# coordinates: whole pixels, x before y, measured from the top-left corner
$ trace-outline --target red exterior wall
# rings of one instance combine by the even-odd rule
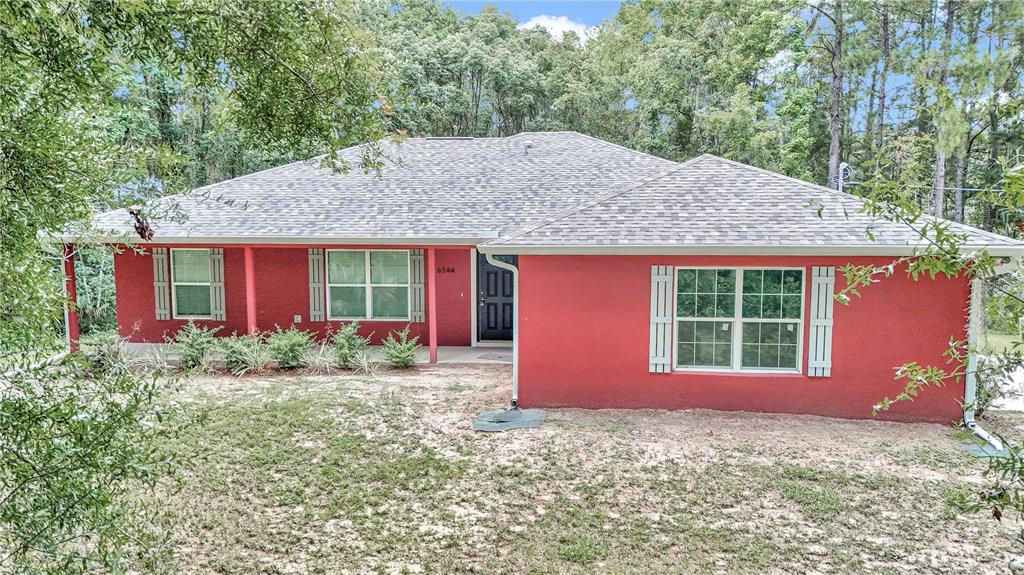
[[[911,361],[946,367],[944,355],[950,337],[964,338],[969,282],[962,278],[913,281],[901,273],[867,288],[848,306],[835,303],[831,378],[812,378],[797,374],[754,374],[703,372],[648,373],[651,265],[735,266],[805,266],[805,307],[808,311],[810,266],[871,262],[868,258],[572,256],[524,256],[519,257],[520,299],[519,400],[522,407],[647,408],[690,408],[814,414],[848,418],[871,418],[871,406],[886,396],[893,397],[903,388],[892,376],[895,367]],[[961,417],[962,383],[925,391],[912,402],[900,402],[879,418],[948,422]],[[805,316],[803,334],[803,370],[806,374],[808,321]],[[837,290],[845,283],[837,277]]]
[[[471,342],[471,308],[473,301],[471,286],[471,250],[438,250],[436,254],[437,302],[437,324],[438,346],[469,346]]]
[[[279,247],[259,247],[254,249],[254,262],[257,329],[264,331],[293,326],[320,334],[339,326],[341,322],[310,322],[307,248]],[[115,283],[119,332],[134,342],[161,342],[188,322],[182,320],[156,321],[151,256],[128,251],[115,255]],[[438,331],[438,345],[470,346],[470,252],[466,249],[438,249],[436,266],[444,272],[437,275]],[[224,247],[226,321],[196,321],[198,325],[224,327],[218,335],[229,335],[233,332],[245,333],[246,319],[243,247]],[[360,331],[378,344],[390,331],[402,329],[407,322],[381,321],[362,321]],[[420,336],[421,344],[429,343],[426,323],[411,323],[411,334]],[[294,315],[301,315],[301,322],[293,323]],[[363,250],[367,246],[347,246]]]
[[[164,335],[172,335],[186,324],[187,320],[155,320],[155,311],[152,258],[149,252],[140,254],[128,249],[114,256],[116,311],[119,334],[135,342],[164,342]],[[201,320],[194,322],[202,327],[222,327],[218,335],[229,335],[234,331],[244,333],[246,329],[243,249],[224,249],[225,299],[225,321],[213,321]]]

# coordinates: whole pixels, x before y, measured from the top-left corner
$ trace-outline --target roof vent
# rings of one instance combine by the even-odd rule
[[[524,151],[524,155],[528,155],[529,151],[532,147],[533,145],[532,141],[528,140],[527,139],[524,143],[523,147]]]

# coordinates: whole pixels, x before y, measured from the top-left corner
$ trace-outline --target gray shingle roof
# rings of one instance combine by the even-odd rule
[[[679,164],[573,132],[542,132],[499,138],[457,139],[412,139],[384,148],[388,159],[380,176],[355,169],[343,175],[321,167],[315,162],[298,162],[221,182],[162,201],[174,205],[187,216],[186,221],[154,220],[155,243],[392,243],[480,244],[483,252],[657,253],[886,253],[907,252],[917,239],[906,226],[877,221],[859,213],[861,199],[708,154]],[[1024,243],[970,227],[953,225],[969,236],[971,246],[989,246],[994,255],[1024,255]],[[96,225],[113,236],[132,233],[129,216],[122,210],[98,215]],[[344,150],[342,156],[358,161],[359,148]],[[869,241],[865,232],[870,226],[876,241]]]
[[[769,251],[800,253],[905,253],[919,241],[914,231],[905,225],[877,220],[859,212],[864,201],[854,196],[711,155],[702,155],[630,188],[612,192],[485,243],[482,249],[489,252],[572,251],[582,253],[683,251],[693,253],[763,253]],[[972,227],[950,223],[954,231],[967,234],[969,247],[987,247],[996,255],[1024,254],[1024,243]],[[874,242],[866,235],[869,228],[874,237]]]
[[[172,199],[187,216],[187,222],[155,221],[155,241],[246,239],[301,241],[360,239],[400,240],[405,239],[461,240],[471,243],[498,237],[502,231],[514,229],[674,167],[675,163],[574,132],[525,133],[503,138],[451,139],[409,139],[398,145],[386,145],[387,162],[380,177],[355,168],[343,175],[307,162],[294,163],[221,182]],[[132,229],[124,210],[101,214],[95,222],[101,229],[118,232]],[[357,160],[359,149],[348,149],[342,155]]]

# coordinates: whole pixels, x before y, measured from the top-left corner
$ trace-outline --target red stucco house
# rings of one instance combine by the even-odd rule
[[[168,198],[187,219],[152,222],[155,237],[115,256],[118,327],[135,342],[159,342],[190,320],[238,333],[292,326],[320,333],[355,318],[377,338],[408,323],[436,358],[436,346],[483,346],[516,340],[514,401],[525,407],[646,408],[702,408],[870,417],[873,403],[900,390],[892,369],[909,361],[941,365],[950,337],[964,338],[971,283],[965,278],[911,279],[901,272],[871,288],[849,306],[832,303],[844,280],[836,270],[847,263],[884,263],[911,253],[918,240],[911,229],[863,216],[858,198],[708,154],[677,164],[576,133],[527,133],[505,138],[415,138],[389,148],[382,174],[336,173],[306,161],[285,165]],[[963,384],[930,391],[884,415],[897,419],[947,421],[962,417]],[[1010,258],[1024,254],[1022,242],[953,223],[972,247]],[[132,235],[132,219],[126,212],[109,212],[96,221],[115,244]],[[343,153],[355,160],[358,148]]]

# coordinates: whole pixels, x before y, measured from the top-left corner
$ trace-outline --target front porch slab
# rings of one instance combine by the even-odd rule
[[[492,347],[446,346],[438,346],[438,364],[512,364],[512,347]],[[129,343],[128,348],[138,356],[147,357],[157,353],[162,354],[170,362],[174,363],[178,359],[168,344],[146,343]],[[379,346],[371,346],[368,353],[371,361],[384,362],[383,348]],[[417,350],[417,363],[429,363],[429,349],[424,346]]]

